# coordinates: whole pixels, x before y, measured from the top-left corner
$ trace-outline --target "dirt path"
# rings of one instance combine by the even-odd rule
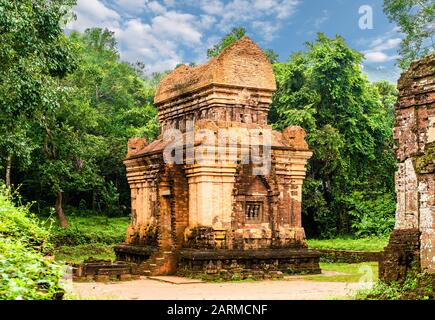
[[[148,279],[113,283],[73,283],[72,293],[74,297],[82,299],[130,299],[147,300],[151,299],[164,300],[200,300],[205,299],[230,300],[243,299],[288,300],[304,300],[308,299],[319,300],[329,299],[349,296],[354,291],[363,285],[359,283],[329,282],[322,282],[305,280],[298,278],[292,280],[247,282],[233,283],[191,283],[177,284]]]

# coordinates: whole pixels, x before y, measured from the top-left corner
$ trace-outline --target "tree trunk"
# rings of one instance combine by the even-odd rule
[[[9,153],[6,160],[6,165],[5,182],[7,187],[10,188],[11,186],[11,173],[12,159],[12,155],[13,154]]]
[[[95,211],[96,207],[96,194],[95,189],[93,189],[92,194],[92,211]]]
[[[60,225],[63,228],[67,228],[68,226],[68,222],[64,213],[62,205],[62,200],[63,194],[62,192],[58,192],[57,194],[55,208],[56,214],[57,214],[59,219]]]

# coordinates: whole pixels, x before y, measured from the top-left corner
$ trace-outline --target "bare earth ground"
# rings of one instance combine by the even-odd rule
[[[204,299],[215,300],[300,300],[323,300],[349,297],[357,289],[362,287],[363,283],[326,282],[311,281],[298,277],[277,281],[234,282],[220,283],[201,283],[183,278],[171,277],[168,283],[165,279],[146,279],[123,282],[101,283],[92,282],[84,283],[73,283],[71,293],[73,299],[101,299],[166,300],[200,300]]]

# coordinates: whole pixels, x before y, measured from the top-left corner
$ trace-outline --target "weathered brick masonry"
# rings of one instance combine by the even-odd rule
[[[193,273],[226,274],[230,272],[250,272],[263,275],[269,271],[320,273],[318,253],[307,250],[301,219],[302,184],[305,177],[305,164],[312,154],[305,140],[305,131],[299,127],[290,127],[281,132],[272,131],[266,120],[272,95],[277,88],[272,68],[264,52],[248,38],[244,37],[207,63],[196,67],[180,66],[162,80],[156,92],[155,101],[162,130],[158,139],[148,144],[144,139],[130,139],[128,153],[125,163],[131,191],[132,207],[132,219],[128,229],[125,243],[116,247],[117,259],[137,263],[141,274]],[[250,154],[253,148],[265,146],[248,144],[237,140],[240,135],[250,130],[271,132],[271,171],[265,175],[254,175],[253,171],[257,164],[241,162],[243,154]],[[177,129],[187,138],[192,120],[194,141],[191,145],[185,145],[181,151],[185,162],[181,164],[169,164],[164,161],[164,151],[170,142],[164,136],[173,129]],[[212,159],[200,162],[187,160],[201,148],[216,154],[233,154],[237,161],[219,161]],[[213,142],[223,129],[227,130],[229,140],[236,139],[237,143],[224,151],[220,146],[213,150]],[[212,133],[211,141],[199,135],[205,129]]]
[[[394,137],[397,143],[396,155],[399,161],[396,177],[397,208],[395,229],[391,235],[389,243],[384,252],[383,259],[380,265],[380,278],[389,281],[402,280],[407,271],[413,266],[431,273],[435,273],[435,140],[435,55],[433,54],[413,63],[410,68],[401,77],[398,83],[399,97],[396,106],[396,122],[394,130]]]

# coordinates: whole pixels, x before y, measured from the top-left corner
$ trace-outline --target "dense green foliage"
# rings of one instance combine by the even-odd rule
[[[15,116],[22,114],[27,115],[32,115],[39,109],[54,109],[58,103],[57,97],[59,88],[56,79],[64,76],[73,70],[76,65],[73,55],[73,49],[63,33],[61,21],[68,12],[68,1],[23,0],[18,2],[5,0],[0,0],[0,29],[1,39],[0,56],[2,63],[0,67],[1,86],[0,95],[0,110],[10,115]]]
[[[434,51],[435,45],[433,41],[433,37],[435,32],[434,20],[435,14],[435,3],[431,0],[384,0],[384,12],[390,20],[396,23],[405,37],[401,43],[399,52],[401,56],[399,60],[399,65],[404,69],[408,68],[412,61],[422,57]]]
[[[7,189],[1,186],[0,193],[0,300],[5,299],[55,299],[61,297],[63,293],[60,281],[62,274],[61,266],[54,263],[44,256],[48,254],[52,247],[49,241],[50,233],[44,228],[41,225],[35,217],[29,213],[28,207],[20,206],[15,206],[10,199],[12,199]]]
[[[74,46],[68,40],[64,34],[62,25],[73,2],[69,0],[52,1],[38,0],[26,0],[20,1],[0,0],[0,134],[2,138],[0,142],[0,163],[5,164],[6,176],[6,184],[10,186],[11,178],[11,169],[13,165],[26,168],[31,163],[31,153],[35,146],[31,141],[32,134],[31,129],[33,119],[43,117],[44,112],[56,110],[66,95],[65,87],[58,81],[74,70],[77,64],[74,53]]]
[[[277,80],[278,88],[274,96],[270,118],[275,127],[279,129],[292,125],[300,125],[308,132],[307,140],[314,154],[309,163],[307,177],[304,183],[303,212],[309,234],[328,237],[340,234],[356,233],[363,236],[384,234],[390,230],[394,221],[395,202],[393,177],[395,169],[395,159],[393,151],[392,130],[394,118],[394,111],[392,103],[395,97],[395,87],[387,83],[371,84],[359,68],[363,58],[361,54],[349,48],[341,37],[330,39],[320,33],[315,43],[307,43],[307,52],[294,53],[287,62],[273,64]]]
[[[130,220],[128,216],[116,217],[110,217],[87,210],[73,210],[69,207],[65,209],[69,222],[69,229],[55,227],[51,229],[51,234],[50,239],[54,246],[54,253],[57,261],[62,261],[70,263],[79,263],[90,258],[108,260],[114,260],[115,258],[113,247],[116,244],[122,243],[125,239],[126,228]]]
[[[153,99],[155,87],[161,75],[144,76],[142,64],[133,65],[120,61],[116,40],[112,32],[98,28],[86,30],[84,34],[73,32],[67,37],[62,29],[71,16],[69,9],[76,2],[71,0],[56,1],[30,0],[15,2],[0,0],[0,79],[0,135],[0,162],[7,186],[22,184],[21,193],[26,201],[37,201],[37,210],[54,205],[62,227],[66,227],[68,223],[63,211],[64,203],[105,211],[111,215],[128,212],[129,192],[122,161],[126,151],[128,138],[145,136],[151,140],[159,131]]]
[[[129,191],[122,162],[126,152],[128,138],[146,136],[151,141],[159,131],[153,99],[157,75],[148,78],[144,78],[139,67],[120,61],[113,33],[100,29],[89,29],[82,35],[76,32],[70,33],[69,40],[76,48],[79,65],[75,71],[62,80],[64,87],[68,89],[68,99],[62,102],[55,110],[45,112],[44,117],[35,123],[32,139],[36,147],[32,154],[33,166],[20,173],[25,177],[23,189],[24,195],[31,199],[36,199],[44,206],[52,201],[52,197],[56,195],[56,210],[62,222],[63,206],[64,201],[96,210],[104,210],[109,214],[117,214],[126,212],[129,204]],[[67,225],[65,220],[63,226]]]
[[[122,243],[125,239],[125,231],[130,219],[126,216],[122,217],[112,217],[110,218],[105,215],[97,215],[93,212],[85,211],[78,214],[67,211],[69,218],[69,228],[66,229],[57,227],[52,227],[50,239],[54,246],[59,246],[66,245],[71,246],[91,244],[117,244]]]

